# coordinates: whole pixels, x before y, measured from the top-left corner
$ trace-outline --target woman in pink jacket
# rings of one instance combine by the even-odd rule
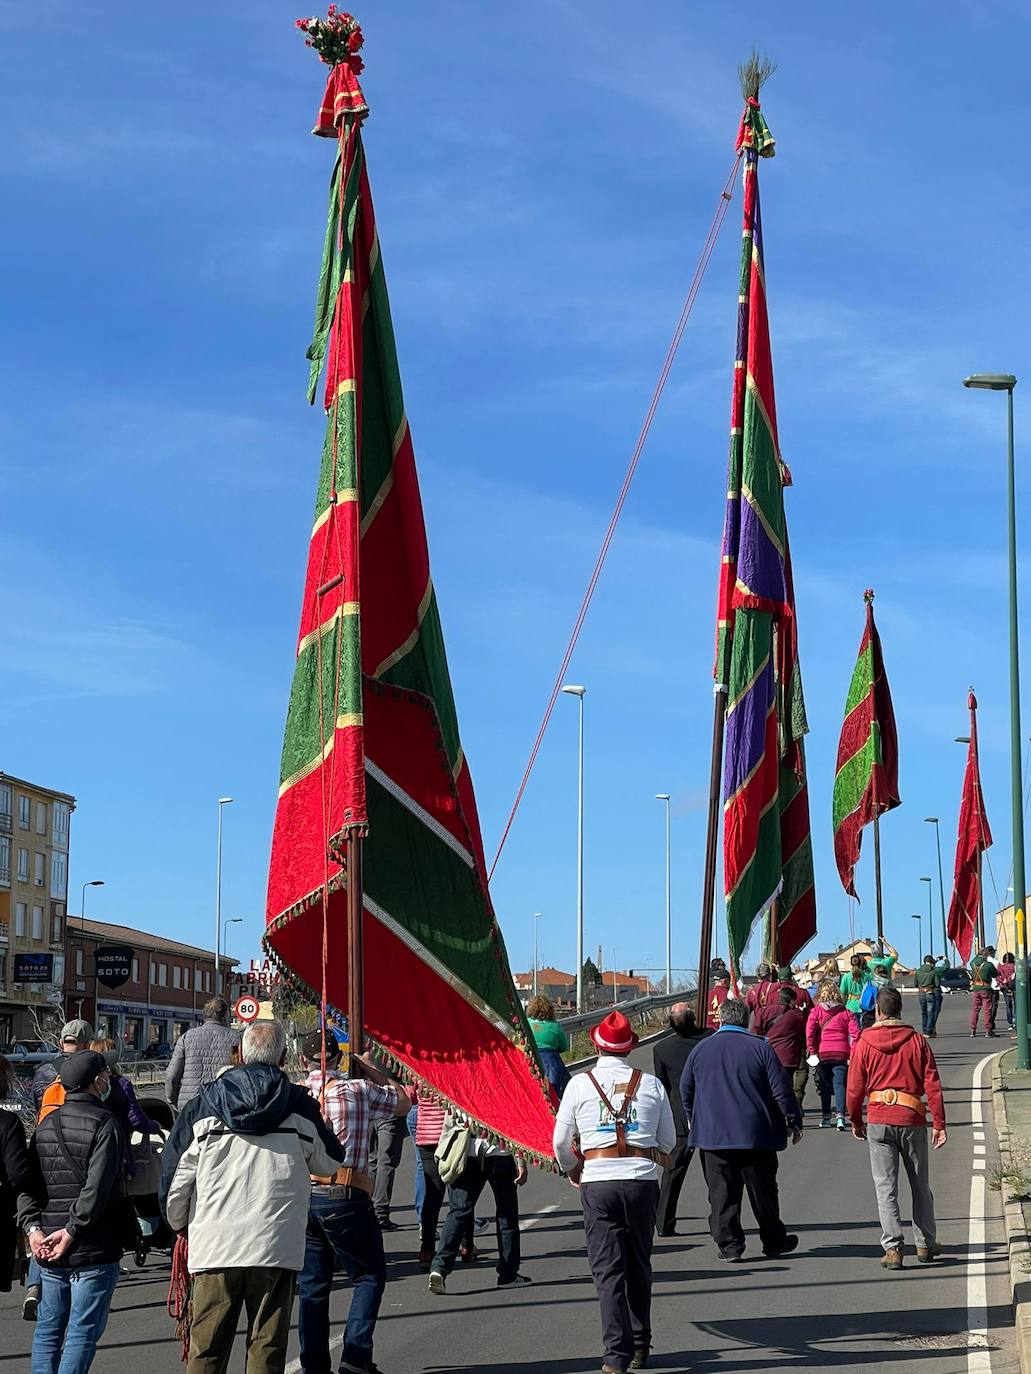
[[[834,1124],[839,1132],[846,1131],[846,1087],[848,1062],[852,1048],[860,1036],[859,1022],[855,1014],[847,1009],[837,982],[828,979],[820,984],[815,1008],[808,1017],[806,1031],[807,1049],[809,1056],[818,1055],[819,1061],[815,1072],[822,1112],[821,1127],[826,1128]],[[831,1109],[832,1091],[837,1113],[836,1122],[832,1124]]]

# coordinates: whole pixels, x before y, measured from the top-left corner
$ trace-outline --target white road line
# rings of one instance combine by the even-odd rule
[[[986,1200],[986,1182],[984,1174],[984,1161],[975,1159],[970,1188],[968,1249],[967,1303],[968,1329],[967,1374],[991,1374],[991,1354],[988,1345],[988,1312],[986,1267],[987,1251]],[[985,1069],[996,1058],[994,1054],[983,1058],[974,1069],[971,1094],[971,1120],[974,1131],[983,1130],[984,1113],[981,1095],[983,1089],[982,1080]]]
[[[561,1203],[554,1203],[543,1209],[540,1213],[536,1214],[520,1225],[520,1233],[524,1232],[530,1229],[551,1214],[559,1210],[562,1205]]]

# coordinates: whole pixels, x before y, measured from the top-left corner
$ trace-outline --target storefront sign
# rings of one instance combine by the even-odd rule
[[[131,980],[134,950],[127,946],[114,946],[104,945],[96,949],[94,956],[96,977],[98,982],[110,989],[115,990]]]
[[[53,979],[53,955],[38,953],[15,953],[14,960],[13,981],[17,983],[51,983]]]
[[[250,995],[261,1000],[269,1000],[282,981],[282,974],[270,959],[258,960],[251,959],[248,970],[240,969],[231,975],[230,982],[238,995]]]

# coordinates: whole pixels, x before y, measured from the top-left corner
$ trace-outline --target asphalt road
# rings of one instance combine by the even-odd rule
[[[899,1370],[899,1374],[1017,1374],[999,1195],[984,1186],[995,1156],[988,1072],[983,1089],[974,1090],[975,1075],[986,1053],[1006,1048],[1010,1040],[970,1040],[966,1032],[969,998],[948,997],[935,1048],[945,1086],[950,1142],[934,1156],[934,1189],[945,1258],[938,1266],[917,1266],[911,1257],[901,1275],[880,1269],[879,1233],[865,1145],[817,1126],[810,1112],[803,1141],[784,1156],[780,1175],[784,1220],[802,1237],[799,1251],[785,1260],[763,1261],[753,1234],[747,1264],[732,1268],[718,1262],[706,1226],[707,1204],[696,1160],[681,1198],[679,1237],[656,1242],[652,1367],[663,1370]],[[534,1173],[522,1193],[524,1270],[534,1287],[500,1294],[494,1287],[493,1236],[480,1240],[484,1261],[451,1277],[446,1297],[432,1297],[416,1264],[418,1243],[411,1203],[412,1153],[407,1145],[397,1192],[402,1230],[387,1237],[391,1274],[377,1335],[376,1359],[385,1374],[433,1374],[474,1369],[489,1374],[578,1374],[601,1367],[598,1315],[585,1257],[578,1194],[561,1180]],[[168,1265],[156,1259],[140,1272],[131,1269],[117,1289],[111,1319],[94,1366],[99,1374],[172,1374],[182,1368],[165,1306]],[[0,1296],[0,1370],[28,1370],[32,1327],[20,1320],[20,1292]],[[346,1315],[349,1294],[344,1284],[334,1296],[334,1317]],[[241,1335],[229,1369],[245,1369]],[[906,1015],[913,1020],[916,999],[906,997]],[[293,1349],[288,1374],[299,1370]]]

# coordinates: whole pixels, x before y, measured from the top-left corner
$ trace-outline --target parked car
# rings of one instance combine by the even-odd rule
[[[58,1045],[42,1040],[32,1039],[30,1040],[19,1040],[8,1046],[0,1048],[0,1052],[16,1067],[41,1064],[55,1057],[59,1053]]]
[[[941,985],[943,992],[970,992],[971,978],[967,968],[960,967],[943,971],[941,975]]]
[[[145,1060],[154,1060],[171,1059],[172,1047],[170,1043],[165,1041],[161,1041],[147,1046],[143,1052],[141,1058]]]

